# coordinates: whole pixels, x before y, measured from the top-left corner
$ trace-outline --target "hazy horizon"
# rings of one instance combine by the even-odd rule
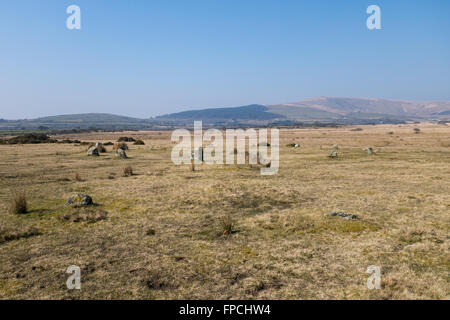
[[[407,1],[376,1],[381,8],[382,30],[368,30],[366,26],[366,9],[372,2],[355,0],[342,3],[326,1],[312,3],[305,1],[238,1],[216,2],[199,0],[194,2],[179,1],[163,2],[136,1],[132,3],[104,1],[37,1],[23,0],[0,4],[0,69],[0,119],[30,119],[53,115],[87,113],[106,113],[142,118],[195,109],[228,107],[255,104],[277,104],[322,96],[345,97],[360,97],[420,101],[450,101],[450,44],[448,40],[450,3],[442,0],[414,2],[413,6]],[[66,25],[66,8],[73,3],[81,7],[81,30],[67,30]]]

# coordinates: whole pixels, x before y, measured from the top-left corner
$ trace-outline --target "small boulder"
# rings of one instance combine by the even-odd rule
[[[339,148],[337,144],[335,144],[334,146],[333,144],[333,149],[329,156],[330,158],[334,158],[338,157],[338,150]]]
[[[345,212],[341,211],[343,212],[336,212],[328,213],[328,215],[335,217],[340,217],[349,220],[353,220],[357,219],[357,217],[356,215]]]
[[[93,201],[91,197],[89,195],[85,194],[77,193],[72,196],[66,201],[66,205],[69,205],[75,207],[81,207],[86,206],[93,205]]]
[[[374,150],[372,146],[370,146],[365,149],[363,150],[366,151],[368,155],[372,155],[377,154],[375,153],[379,150]]]
[[[95,146],[93,146],[89,148],[87,152],[87,155],[90,156],[99,156],[99,152],[97,147]]]
[[[119,149],[116,150],[115,156],[121,158],[127,158],[127,154],[126,154],[125,150],[119,148]]]

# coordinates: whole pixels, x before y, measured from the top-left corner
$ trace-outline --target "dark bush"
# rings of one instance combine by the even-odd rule
[[[119,142],[134,142],[135,140],[134,138],[130,137],[121,137],[116,141]]]
[[[139,139],[137,140],[132,144],[137,145],[145,145],[144,141]]]
[[[10,144],[30,144],[49,143],[55,143],[58,141],[54,139],[51,139],[48,135],[41,133],[27,133],[29,134],[20,135],[12,138],[8,140],[9,145]]]

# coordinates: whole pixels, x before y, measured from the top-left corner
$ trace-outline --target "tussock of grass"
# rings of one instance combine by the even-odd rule
[[[231,235],[235,230],[235,224],[230,214],[226,214],[220,218],[220,230],[222,234],[222,235],[227,236]]]
[[[9,212],[12,214],[23,214],[28,213],[26,196],[24,191],[14,191],[12,197],[13,195],[13,198],[10,205]]]
[[[129,177],[133,175],[133,170],[131,166],[127,166],[123,168],[123,176],[125,177]]]
[[[74,175],[74,180],[79,182],[83,181],[81,177],[77,171]]]

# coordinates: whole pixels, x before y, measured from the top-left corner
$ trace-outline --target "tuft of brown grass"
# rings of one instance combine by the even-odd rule
[[[234,231],[235,233],[235,223],[231,216],[231,214],[226,214],[220,218],[220,230],[222,234],[222,235],[226,236],[231,235]]]
[[[13,198],[10,205],[9,212],[13,214],[23,214],[28,213],[26,196],[24,191],[14,191],[13,194]]]
[[[128,177],[133,175],[133,170],[131,166],[127,166],[123,168],[123,175],[124,177]]]
[[[190,168],[192,172],[195,172],[195,166],[194,162],[191,162]]]
[[[82,181],[82,179],[77,171],[74,176],[74,180],[76,181],[80,181],[78,182]]]

